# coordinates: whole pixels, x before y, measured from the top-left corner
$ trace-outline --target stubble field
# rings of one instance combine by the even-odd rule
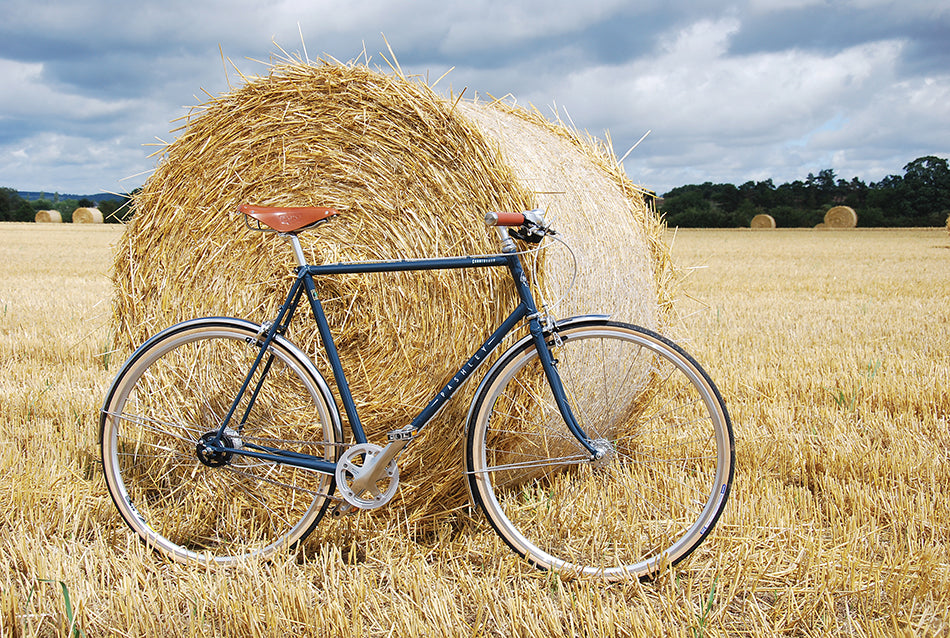
[[[478,513],[419,526],[407,515],[324,521],[309,539],[305,557],[217,572],[166,563],[142,547],[119,519],[105,490],[98,461],[97,414],[104,392],[126,353],[111,353],[109,264],[119,227],[0,224],[0,592],[0,636],[183,636],[256,635],[423,636],[699,636],[950,635],[950,241],[945,230],[855,231],[683,231],[668,234],[678,266],[688,270],[675,333],[717,381],[732,415],[737,443],[737,478],[723,520],[694,556],[651,581],[611,585],[558,581],[523,564],[498,541]]]

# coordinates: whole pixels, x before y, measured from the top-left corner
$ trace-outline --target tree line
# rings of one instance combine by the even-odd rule
[[[0,187],[0,222],[10,221],[19,222],[33,222],[38,211],[45,210],[55,210],[59,212],[64,222],[71,222],[73,212],[79,207],[98,208],[103,216],[103,220],[107,223],[117,223],[125,221],[131,216],[131,199],[129,195],[121,199],[107,199],[97,202],[86,198],[78,199],[61,199],[57,194],[50,198],[42,197],[36,200],[27,200],[20,196],[16,189],[5,187]]]
[[[849,181],[837,178],[833,169],[821,170],[817,176],[810,173],[804,181],[799,180],[775,186],[772,179],[757,182],[750,181],[740,185],[708,183],[678,187],[663,195],[658,207],[670,227],[747,227],[756,214],[770,214],[778,227],[813,227],[822,221],[829,208],[839,205],[849,206],[857,212],[859,227],[919,227],[944,226],[950,212],[950,171],[947,160],[927,155],[905,165],[903,175],[890,175],[876,183],[866,184],[856,177]]]
[[[658,207],[670,227],[748,227],[753,217],[762,213],[772,215],[778,227],[812,227],[823,221],[827,209],[839,205],[851,206],[858,214],[858,225],[866,227],[921,227],[944,226],[950,213],[950,168],[947,160],[933,156],[925,156],[906,164],[903,175],[890,175],[878,182],[866,184],[856,176],[850,181],[837,178],[833,169],[826,169],[800,180],[775,186],[772,179],[747,182],[741,185],[707,183],[677,187],[663,195]],[[125,222],[132,214],[130,195],[121,200],[104,200],[97,203],[87,199],[50,199],[25,200],[13,188],[0,188],[0,221],[33,221],[39,210],[58,210],[65,222],[71,221],[72,212],[79,207],[98,207],[107,223]]]

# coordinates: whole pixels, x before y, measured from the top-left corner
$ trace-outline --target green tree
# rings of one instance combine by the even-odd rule
[[[864,210],[868,191],[868,186],[862,181],[858,177],[854,177],[849,183],[839,179],[838,186],[838,198],[835,203],[849,206],[857,210]]]
[[[19,204],[22,200],[14,189],[3,187],[0,190],[0,221],[15,221],[15,211],[19,208]]]
[[[704,225],[701,220],[710,216],[712,206],[709,200],[704,195],[703,186],[691,185],[674,189],[664,196],[661,210],[669,226],[696,227]]]
[[[757,182],[750,181],[743,184],[739,187],[740,192],[744,193],[745,197],[751,200],[756,207],[765,210],[771,209],[775,202],[776,191],[772,178],[763,181]]]
[[[665,195],[661,209],[670,225],[687,227],[746,226],[756,213],[769,213],[784,227],[811,227],[821,221],[825,213],[831,206],[844,204],[856,209],[860,226],[942,226],[950,210],[950,168],[946,159],[926,155],[904,166],[905,176],[889,175],[877,183],[866,184],[856,177],[849,181],[837,178],[833,169],[825,169],[801,179],[776,187],[771,179],[758,182],[748,181],[737,187],[730,184],[707,183],[677,187]]]
[[[902,208],[906,217],[910,219],[914,225],[925,226],[942,226],[945,218],[945,211],[950,208],[950,169],[946,160],[932,156],[926,156],[913,161],[904,167],[905,173],[903,180],[903,197]]]
[[[866,199],[866,207],[880,211],[880,225],[886,227],[896,227],[909,225],[909,220],[905,218],[902,207],[904,192],[903,177],[896,175],[889,175],[877,183],[871,183]],[[861,214],[859,210],[859,223],[861,219]]]
[[[761,210],[756,208],[750,199],[745,199],[740,204],[734,214],[734,225],[741,227],[748,227],[755,216],[761,212]]]
[[[35,213],[28,202],[19,196],[18,192],[14,189],[3,186],[0,190],[0,222],[7,221],[33,221]]]

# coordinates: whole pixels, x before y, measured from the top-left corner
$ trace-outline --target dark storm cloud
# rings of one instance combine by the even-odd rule
[[[823,3],[817,6],[811,6],[746,17],[742,21],[742,27],[733,38],[729,53],[737,55],[793,49],[811,50],[832,53],[865,43],[886,40],[898,40],[908,42],[901,59],[902,71],[912,75],[934,73],[945,74],[950,66],[950,12],[935,3],[933,7],[916,7],[900,4],[870,6],[862,9],[843,3],[835,4]]]

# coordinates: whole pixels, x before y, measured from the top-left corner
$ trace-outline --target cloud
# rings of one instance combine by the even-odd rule
[[[864,0],[831,4],[823,2],[783,3],[775,11],[755,12],[743,18],[741,30],[733,37],[731,52],[737,54],[794,49],[833,53],[859,44],[887,40],[899,40],[906,43],[902,60],[904,71],[910,73],[930,72],[945,73],[950,64],[950,5],[926,1],[909,1],[900,4],[878,0]]]
[[[928,140],[934,149],[950,149],[950,136],[945,131],[948,79],[901,79],[899,72],[906,43],[887,40],[851,46],[833,54],[801,49],[733,54],[731,43],[743,26],[738,19],[699,22],[671,34],[655,55],[619,65],[594,66],[571,74],[545,88],[554,94],[572,97],[568,107],[574,120],[610,128],[614,140],[635,141],[649,128],[652,134],[625,164],[632,177],[662,190],[689,181],[743,181],[775,177],[777,182],[803,177],[805,172],[834,166],[841,172],[869,167],[865,156],[892,157],[902,149],[921,149]],[[890,168],[893,173],[914,157],[907,157]],[[615,149],[619,156],[627,150],[622,145]]]
[[[4,183],[22,190],[41,190],[80,194],[90,194],[101,191],[126,192],[139,185],[140,181],[135,179],[127,180],[123,179],[131,176],[130,166],[140,165],[142,154],[137,141],[122,140],[94,141],[87,137],[71,136],[46,132],[41,132],[3,147],[3,151],[0,155],[0,172]]]
[[[519,3],[470,2],[464,4],[464,12],[453,16],[453,21],[440,48],[446,54],[468,53],[494,49],[510,50],[515,49],[529,49],[540,42],[556,43],[563,42],[566,35],[584,31],[614,16],[627,4],[622,0],[607,2],[551,2],[543,0],[531,0]]]
[[[51,187],[63,190],[75,186],[96,184],[103,188],[103,165],[119,153],[128,160],[131,154],[126,146],[130,139],[122,134],[140,132],[140,119],[150,109],[138,99],[114,99],[104,94],[99,97],[91,97],[73,93],[57,84],[44,82],[44,64],[0,60],[0,95],[10,96],[0,114],[0,172],[4,184],[26,189]],[[111,164],[110,170],[121,169],[121,165]],[[115,189],[119,186],[110,180],[109,187]],[[99,177],[92,183],[82,180]]]
[[[130,102],[105,98],[92,98],[60,90],[57,85],[44,82],[44,63],[25,63],[9,60],[0,60],[0,94],[8,95],[8,103],[3,110],[6,117],[27,117],[45,119],[55,118],[72,122],[87,122],[114,117],[129,107]]]
[[[266,61],[280,48],[316,59],[325,53],[346,62],[365,53],[383,66],[384,34],[405,71],[434,79],[455,67],[439,86],[445,91],[514,96],[519,103],[552,109],[598,137],[608,128],[619,156],[651,128],[652,133],[625,163],[633,178],[660,191],[689,182],[795,179],[827,167],[875,180],[923,154],[949,154],[947,99],[950,83],[950,6],[926,0],[907,0],[899,5],[886,0],[741,0],[728,4],[712,0],[659,0],[523,1],[473,0],[469,2],[368,0],[347,4],[325,0],[174,0],[122,3],[115,0],[64,1],[6,0],[0,28],[0,94],[17,97],[0,101],[0,184],[28,189],[95,190],[121,188],[118,179],[153,167],[146,144],[176,127],[169,122],[196,105],[242,80],[222,66],[219,49],[249,76],[267,70],[252,60]],[[68,164],[69,157],[86,155],[88,170]],[[49,144],[63,145],[62,155],[46,150]]]

